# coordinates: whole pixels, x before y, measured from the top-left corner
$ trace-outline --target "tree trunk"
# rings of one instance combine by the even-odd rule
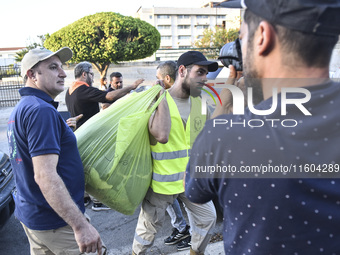
[[[106,80],[107,71],[109,67],[110,63],[106,63],[102,64],[98,63],[93,63],[93,64],[97,70],[100,74],[100,84],[99,89],[104,90],[108,89],[107,88],[107,78]]]
[[[102,63],[104,64],[98,63],[93,63],[93,64],[97,70],[100,74],[101,79],[103,79],[105,76],[106,78],[108,67],[109,69],[110,63]]]

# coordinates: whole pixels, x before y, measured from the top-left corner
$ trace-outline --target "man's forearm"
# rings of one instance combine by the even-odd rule
[[[74,229],[80,229],[83,225],[87,223],[86,218],[72,199],[65,185],[57,173],[56,176],[51,176],[42,180],[43,184],[39,185],[42,192],[46,200],[56,213],[67,223]]]
[[[128,93],[136,87],[132,86],[127,86],[120,89],[109,92],[106,95],[106,99],[109,101],[113,101],[117,100],[122,97],[126,95]]]
[[[159,105],[158,105],[157,109],[154,114],[155,115],[152,115],[149,121],[149,131],[154,138],[159,142],[162,143],[167,143],[170,132],[171,126],[171,121],[169,108],[165,96]]]
[[[68,224],[74,229],[78,229],[87,223],[86,219],[78,207],[72,199],[64,183],[58,174],[56,170],[56,166],[58,161],[58,156],[54,154],[51,158],[49,154],[48,156],[44,157],[44,156],[35,157],[32,159],[34,165],[35,179],[40,189],[46,200],[55,212]]]

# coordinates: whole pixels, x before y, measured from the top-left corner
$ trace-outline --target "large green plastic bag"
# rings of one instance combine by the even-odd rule
[[[86,191],[100,201],[116,211],[129,215],[133,214],[136,209],[145,196],[151,181],[152,171],[152,164],[148,128],[148,121],[151,115],[165,94],[163,94],[156,103],[152,105],[155,98],[162,88],[159,86],[154,86],[148,90],[143,92],[130,94],[113,103],[111,106],[92,117],[79,128],[75,133],[80,154],[83,163],[85,175],[85,183]]]

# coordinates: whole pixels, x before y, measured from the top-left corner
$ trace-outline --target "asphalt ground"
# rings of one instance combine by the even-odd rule
[[[96,212],[92,210],[91,204],[87,207],[86,212],[91,218],[91,222],[99,232],[104,242],[108,248],[109,255],[119,255],[132,254],[131,248],[140,208],[137,209],[133,215],[127,216],[113,210]],[[27,239],[19,221],[13,215],[5,226],[0,231],[0,255],[25,255],[29,254],[29,245]],[[153,85],[156,80],[156,71],[157,63],[145,66],[126,66],[120,67],[110,66],[107,77],[109,78],[109,74],[114,71],[122,72],[123,76],[124,85],[129,85],[139,78],[145,78],[143,85],[149,86]],[[171,233],[172,229],[170,222],[170,218],[166,213],[166,218],[163,227],[157,235],[153,247],[149,250],[148,254],[152,255],[169,254],[189,254],[189,251],[184,251],[178,252],[175,245],[168,246],[164,244],[164,239]],[[13,107],[0,108],[0,149],[8,154],[8,148],[6,132],[7,126],[7,121]],[[68,76],[65,81],[65,91],[58,96],[55,100],[60,102],[58,110],[63,111],[67,110],[64,100],[66,88],[73,82],[73,68],[65,68],[66,72]],[[224,254],[222,241],[209,244],[205,254],[212,255]],[[214,230],[215,237],[219,237],[222,232],[223,223],[220,217]],[[100,77],[98,72],[94,70],[95,75],[94,80],[94,86],[98,86]],[[182,208],[183,213],[186,218],[186,211]]]

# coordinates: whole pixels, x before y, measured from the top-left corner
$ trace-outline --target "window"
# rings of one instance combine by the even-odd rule
[[[157,15],[157,18],[160,19],[169,19],[170,17],[170,15]]]
[[[198,41],[199,40],[203,38],[205,36],[201,35],[198,35],[200,36],[197,36]]]
[[[224,19],[225,17],[225,15],[217,15],[217,18],[220,19]]]
[[[196,28],[199,29],[205,29],[209,28],[209,25],[197,25]]]
[[[191,26],[189,25],[178,25],[178,29],[190,29]]]
[[[191,36],[189,35],[183,35],[185,36],[181,35],[183,36],[178,36],[178,39],[181,40],[190,40],[191,38]]]
[[[159,30],[168,30],[172,27],[169,25],[158,25],[157,28]]]
[[[178,19],[188,19],[191,17],[188,15],[177,15]]]
[[[164,40],[171,40],[171,36],[161,36],[161,40],[163,41]]]
[[[196,18],[199,19],[206,19],[210,17],[207,15],[197,15]]]
[[[149,19],[152,19],[154,17],[151,15],[149,15]]]

